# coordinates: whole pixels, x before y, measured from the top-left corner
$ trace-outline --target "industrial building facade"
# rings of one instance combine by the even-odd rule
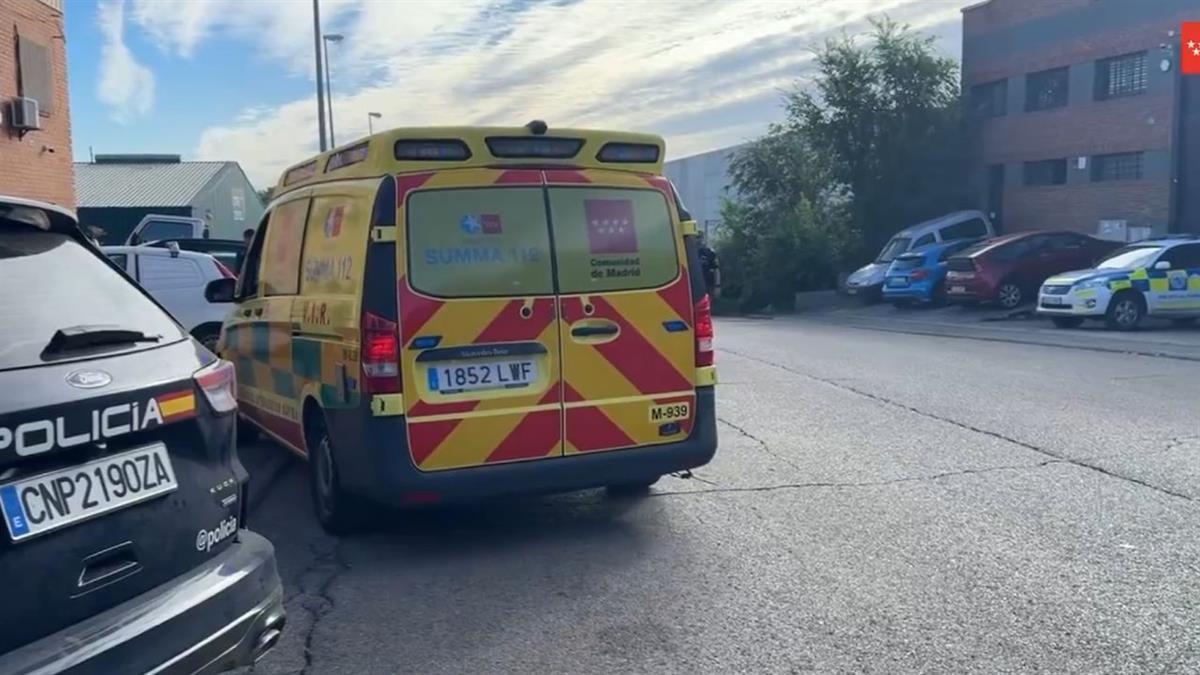
[[[682,201],[703,232],[710,235],[714,234],[721,224],[722,200],[735,197],[729,174],[730,162],[735,153],[744,146],[738,145],[665,162],[664,174],[672,182]]]
[[[183,216],[203,219],[209,227],[213,238],[241,239],[243,230],[257,226],[266,208],[239,165],[230,161],[183,161],[179,155],[131,154],[95,155],[94,161],[76,164],[79,223],[107,244],[122,243],[142,218],[150,214]]]
[[[47,201],[72,209],[75,205],[63,6],[62,0],[0,0],[0,194]],[[31,120],[14,115],[13,106],[36,101],[37,115]]]
[[[1179,74],[1180,28],[1184,20],[1200,20],[1200,4],[1191,0],[990,0],[963,9],[963,86],[972,159],[971,184],[982,208],[992,214],[1002,232],[1059,227],[1123,239],[1200,230],[1200,95],[1200,77]]]

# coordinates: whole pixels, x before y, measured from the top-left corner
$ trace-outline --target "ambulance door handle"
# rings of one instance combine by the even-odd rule
[[[619,326],[613,322],[601,319],[586,319],[573,325],[570,332],[573,340],[582,343],[604,343],[614,340],[620,332]]]
[[[578,337],[583,337],[604,336],[616,334],[619,330],[617,326],[580,326],[572,329],[572,335]]]

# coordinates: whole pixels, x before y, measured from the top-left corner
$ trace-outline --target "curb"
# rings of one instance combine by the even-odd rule
[[[1174,349],[1170,347],[1152,346],[1139,347],[1128,343],[1122,346],[1057,341],[1016,334],[997,335],[983,327],[975,329],[986,333],[973,332],[970,326],[959,330],[952,329],[948,330],[929,327],[872,324],[827,315],[822,318],[825,322],[857,329],[879,332],[905,334],[1017,344],[1026,344],[1049,347],[1107,353],[1125,354],[1196,362],[1200,362],[1200,346],[1194,347],[1194,353]]]

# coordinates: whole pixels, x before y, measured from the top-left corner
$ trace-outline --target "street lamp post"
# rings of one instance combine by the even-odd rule
[[[383,116],[378,112],[367,112],[368,122],[368,135],[373,135],[373,119],[379,119]]]
[[[323,35],[324,45],[324,62],[326,99],[328,107],[328,112],[329,144],[331,148],[336,146],[334,131],[331,79],[329,63],[329,43],[339,43],[344,39],[343,35],[334,33]]]
[[[319,0],[313,0],[314,42],[314,49],[316,76],[318,112],[319,146],[321,153],[327,149],[325,123],[325,104],[323,87],[324,83],[321,54],[322,50],[319,10]]]

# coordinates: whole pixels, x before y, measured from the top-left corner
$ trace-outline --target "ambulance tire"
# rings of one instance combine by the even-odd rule
[[[607,486],[607,490],[610,495],[620,497],[633,497],[647,494],[652,486],[662,477],[657,476],[646,480],[625,483],[615,484]]]
[[[305,417],[306,437],[311,491],[315,516],[324,530],[335,537],[353,534],[364,529],[366,506],[360,498],[345,491],[341,485],[337,467],[335,449],[319,406],[306,406]]]

